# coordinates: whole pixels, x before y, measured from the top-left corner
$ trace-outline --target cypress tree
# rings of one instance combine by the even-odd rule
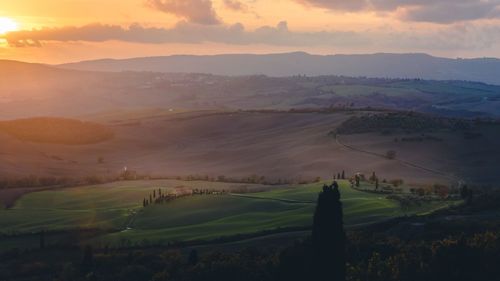
[[[346,260],[345,246],[346,240],[343,224],[343,217],[342,204],[340,200],[340,195],[338,183],[336,181],[330,186],[323,185],[323,191],[319,194],[316,208],[313,220],[312,241],[313,245],[314,280],[324,280],[345,281],[346,270],[345,266]]]
[[[196,249],[192,249],[190,253],[188,259],[188,263],[193,266],[197,264],[198,262],[198,253]]]
[[[82,271],[86,273],[91,271],[93,266],[93,250],[91,246],[89,245],[87,245],[84,250],[84,253],[82,263]]]
[[[45,247],[45,231],[43,230],[41,230],[39,234],[39,241],[40,249],[44,249]]]
[[[462,199],[466,199],[467,198],[469,191],[468,193],[468,189],[467,185],[463,185],[460,191],[461,197]]]

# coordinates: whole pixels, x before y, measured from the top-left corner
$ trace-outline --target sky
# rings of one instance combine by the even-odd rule
[[[31,62],[60,63],[103,58],[122,58],[181,54],[272,53],[303,51],[314,54],[394,53],[427,53],[435,56],[468,58],[473,57],[500,57],[500,0],[251,0],[14,0],[0,0],[0,59],[11,59]]]

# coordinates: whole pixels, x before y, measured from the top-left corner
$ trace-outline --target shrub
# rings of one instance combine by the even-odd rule
[[[396,151],[392,150],[390,150],[386,152],[386,158],[392,160],[394,160],[395,159],[397,154]]]

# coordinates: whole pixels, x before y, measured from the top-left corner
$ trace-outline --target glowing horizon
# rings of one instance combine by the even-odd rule
[[[180,54],[271,53],[302,51],[314,54],[389,53],[426,53],[437,56],[450,57],[500,57],[500,0],[466,0],[438,2],[377,0],[363,0],[348,2],[336,0],[279,0],[275,1],[251,0],[142,0],[76,1],[50,0],[42,2],[35,0],[21,0],[2,3],[0,10],[0,59],[11,59],[36,62],[59,63],[102,58],[120,58]]]
[[[18,26],[17,22],[16,22],[10,18],[4,17],[0,17],[0,35],[2,35],[9,32],[16,31],[18,30]]]

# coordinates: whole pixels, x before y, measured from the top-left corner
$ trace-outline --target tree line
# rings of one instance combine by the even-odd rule
[[[165,204],[171,201],[185,197],[200,195],[221,195],[228,194],[230,190],[221,189],[223,190],[205,189],[200,189],[196,188],[194,189],[180,188],[176,188],[172,191],[164,191],[160,188],[158,189],[154,189],[148,196],[143,198],[142,204],[143,208],[153,204]]]
[[[145,174],[141,174],[132,170],[127,170],[115,175],[93,175],[81,177],[72,177],[42,176],[32,175],[20,177],[18,176],[0,177],[0,189],[17,188],[45,187],[58,186],[62,187],[101,184],[119,181],[148,180],[168,180],[191,181],[202,181],[228,183],[259,184],[266,185],[279,185],[302,184],[316,183],[321,181],[321,177],[301,178],[267,178],[261,175],[252,175],[244,177],[230,177],[222,175],[217,176],[201,175],[169,176],[153,176]]]

